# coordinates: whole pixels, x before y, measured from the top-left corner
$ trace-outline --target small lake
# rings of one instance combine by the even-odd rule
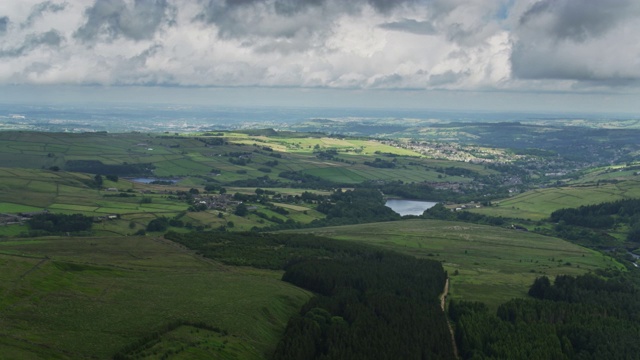
[[[156,181],[165,181],[175,183],[179,180],[169,179],[147,178],[131,178],[133,179],[129,179],[134,182],[146,184],[150,184]]]
[[[434,202],[411,200],[387,200],[385,205],[390,208],[395,212],[402,216],[409,215],[421,215],[426,210],[436,205],[438,202]]]

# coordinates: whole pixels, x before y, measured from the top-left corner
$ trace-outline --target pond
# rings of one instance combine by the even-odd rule
[[[421,215],[426,210],[436,205],[437,202],[422,201],[412,200],[387,200],[385,205],[390,208],[395,212],[402,216],[409,215]]]
[[[146,184],[150,184],[157,181],[167,182],[176,183],[178,182],[178,180],[172,179],[168,179],[148,178],[131,178],[133,179],[129,179],[134,182]]]

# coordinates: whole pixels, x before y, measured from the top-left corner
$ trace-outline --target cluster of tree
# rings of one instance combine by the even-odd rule
[[[444,206],[441,202],[424,211],[421,217],[428,219],[433,219],[455,221],[460,221],[493,226],[502,226],[508,223],[508,219],[502,217],[498,217],[464,211],[452,211]]]
[[[598,229],[607,229],[612,227],[615,222],[613,216],[603,214],[599,215],[591,214],[584,214],[580,212],[580,209],[562,209],[553,212],[550,217],[551,221],[556,222],[562,221],[566,224],[591,228]]]
[[[300,198],[303,202],[308,203],[312,203],[320,201],[324,199],[324,196],[319,194],[313,193],[306,191],[304,191],[300,196]]]
[[[322,226],[374,222],[399,220],[400,216],[388,207],[385,206],[385,201],[379,190],[362,188],[353,190],[335,192],[317,206],[317,210],[326,215],[326,218],[312,222],[312,226]]]
[[[551,214],[549,220],[557,224],[552,228],[540,231],[549,235],[556,236],[585,245],[600,246],[616,246],[618,240],[612,236],[608,232],[619,225],[624,224],[628,229],[627,240],[636,243],[640,242],[640,199],[627,199],[574,208],[566,208],[555,211]]]
[[[405,183],[402,181],[390,181],[382,184],[375,182],[366,182],[358,185],[358,187],[367,188],[376,188],[388,195],[392,195],[408,199],[431,201],[455,201],[462,202],[475,201],[479,199],[486,201],[496,198],[506,197],[509,191],[500,185],[475,189],[471,188],[454,190],[442,189],[436,189],[431,185],[427,183]],[[485,176],[480,179],[484,182]]]
[[[320,149],[319,145],[316,145],[314,149],[314,153],[317,158],[323,160],[336,160],[337,158],[338,153],[336,149],[332,149],[320,150]]]
[[[271,128],[266,128],[264,129],[248,129],[234,130],[234,132],[243,133],[252,136],[258,136],[275,137],[281,134],[277,131]]]
[[[155,232],[160,232],[168,230],[170,226],[171,227],[193,229],[194,227],[191,222],[185,222],[179,218],[183,215],[179,214],[177,217],[169,218],[162,216],[154,219],[149,222],[146,227],[146,231]],[[203,226],[197,226],[195,230],[201,231],[206,228]]]
[[[291,171],[286,171],[279,173],[278,177],[285,179],[291,180],[293,183],[289,186],[296,187],[301,187],[315,189],[329,189],[334,188],[339,185],[335,183],[321,178],[313,175],[307,174],[301,172]]]
[[[393,182],[388,182],[382,185],[371,184],[371,186],[378,186],[380,190],[385,194],[398,196],[403,198],[419,200],[430,200],[435,201],[440,200],[440,197],[432,186],[426,184],[412,183],[405,183],[401,181],[391,181]]]
[[[229,186],[242,187],[277,187],[281,185],[281,184],[278,180],[272,179],[267,175],[264,176],[253,178],[237,180],[233,181],[228,184]],[[245,174],[244,170],[240,170],[237,172],[243,171]]]
[[[456,341],[462,358],[513,359],[627,359],[636,358],[640,350],[640,345],[637,341],[640,331],[640,292],[637,284],[626,275],[618,274],[607,274],[608,278],[588,274],[578,277],[558,276],[553,284],[545,276],[536,280],[528,293],[536,299],[514,299],[500,306],[497,311],[497,316],[490,314],[486,308],[476,303],[451,302],[449,312],[451,319],[456,322]]]
[[[226,143],[225,139],[222,137],[213,137],[205,138],[199,137],[195,139],[197,140],[204,143],[206,147],[207,146],[218,146],[225,145]]]
[[[33,231],[44,234],[52,234],[69,233],[90,231],[93,224],[93,219],[92,217],[79,214],[63,214],[41,213],[33,216],[27,221],[29,228]]]
[[[394,157],[393,161],[390,161],[378,158],[375,158],[374,162],[366,161],[364,163],[365,165],[377,168],[395,168],[396,166],[396,160]]]
[[[98,188],[101,188],[103,184],[104,181],[102,176],[99,174],[98,174],[94,176],[93,184],[90,184]]]
[[[599,228],[608,228],[613,225],[613,221],[598,221],[602,217],[611,217],[615,216],[618,222],[628,223],[640,220],[640,199],[627,199],[602,203],[594,205],[581,206],[577,208],[563,209],[557,210],[551,213],[550,220],[554,222],[563,221],[568,224]],[[589,220],[593,220],[595,224],[587,224]]]
[[[556,225],[551,228],[536,228],[536,232],[550,236],[558,237],[584,246],[607,247],[616,246],[619,244],[619,240],[609,234],[605,231],[597,229],[593,229],[576,226],[567,225],[562,223]]]
[[[150,221],[147,225],[146,228],[147,231],[154,232],[166,231],[168,229],[169,225],[169,219],[165,217],[160,217]]]
[[[144,163],[130,164],[126,163],[120,164],[104,164],[100,161],[96,160],[68,160],[65,164],[65,170],[69,171],[90,173],[97,174],[109,174],[117,176],[140,176],[151,175],[152,171],[155,167],[152,163]]]
[[[217,192],[221,194],[227,193],[226,192],[226,188],[225,188],[218,184],[212,183],[208,183],[204,186],[204,190],[207,192]]]
[[[132,193],[124,192],[119,192],[115,194],[104,194],[103,197],[116,197],[127,198],[136,197],[137,195]]]
[[[437,297],[444,285],[446,276],[439,263],[381,251],[373,251],[336,259],[307,259],[288,266],[282,279],[318,294],[304,306],[299,314],[290,319],[284,334],[273,356],[274,360],[291,359],[453,359],[453,349],[444,314],[438,304]]]

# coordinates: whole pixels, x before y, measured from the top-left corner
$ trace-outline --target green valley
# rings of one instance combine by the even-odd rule
[[[607,218],[609,228],[581,228],[573,217],[558,222],[551,217],[572,215],[575,208],[640,197],[635,161],[590,167],[583,163],[579,171],[548,173],[562,166],[576,166],[576,160],[560,160],[553,150],[513,150],[474,145],[417,142],[409,139],[380,139],[257,129],[253,130],[192,133],[68,133],[0,132],[0,252],[3,338],[0,350],[14,358],[195,358],[262,359],[313,358],[331,353],[331,347],[368,357],[403,352],[432,352],[433,356],[451,358],[453,345],[438,295],[448,290],[445,304],[452,304],[451,320],[457,345],[467,356],[476,348],[464,342],[462,323],[471,321],[485,327],[490,319],[475,302],[481,302],[489,313],[502,311],[514,299],[530,299],[532,284],[541,280],[591,277],[635,279],[638,271],[628,253],[638,247],[625,236],[638,226],[630,205]],[[402,217],[384,205],[388,198],[439,201],[439,205],[421,214]],[[402,344],[410,328],[423,339],[408,347]],[[365,347],[355,347],[350,339],[367,328],[375,330],[360,338]],[[376,337],[389,337],[388,348],[376,350]],[[405,320],[385,324],[380,318]],[[441,350],[428,344],[447,344]],[[474,315],[462,319],[458,312]]]

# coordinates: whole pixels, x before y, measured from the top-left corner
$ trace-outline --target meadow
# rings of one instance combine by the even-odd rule
[[[454,299],[460,299],[484,302],[494,309],[500,304],[516,297],[524,297],[535,278],[544,275],[552,277],[562,274],[575,275],[598,269],[611,268],[623,269],[623,266],[611,258],[598,252],[558,239],[521,231],[457,222],[430,220],[405,220],[401,221],[320,228],[307,230],[316,235],[349,241],[358,241],[417,256],[441,261],[450,276],[451,284],[450,296]]]
[[[131,355],[145,353],[151,358],[159,358],[166,354],[197,354],[203,358],[221,358],[262,359],[272,352],[288,319],[310,297],[309,293],[280,280],[281,272],[226,266],[202,257],[161,238],[142,237],[95,238],[47,238],[0,241],[0,352],[4,358],[47,358],[70,359],[93,358],[106,359],[159,331],[160,338],[133,350]],[[175,321],[202,323],[221,330],[217,332],[197,327],[183,326],[163,333],[162,328]]]
[[[505,199],[492,202],[492,206],[475,209],[470,211],[493,216],[499,216],[535,220],[541,220],[547,218],[553,211],[563,208],[570,208],[632,198],[640,198],[640,180],[630,179],[621,181],[597,184],[571,185],[533,190]]]
[[[73,161],[98,161],[107,166],[120,166],[124,164],[150,164],[153,168],[149,176],[164,178],[185,178],[185,185],[204,185],[206,178],[223,183],[251,179],[265,175],[264,168],[270,169],[268,176],[275,179],[282,171],[295,171],[309,174],[334,182],[350,184],[371,180],[438,181],[440,173],[435,171],[436,167],[462,167],[484,174],[495,173],[481,166],[450,161],[429,159],[413,151],[384,144],[378,141],[346,138],[285,136],[268,137],[226,132],[219,136],[197,134],[178,136],[163,134],[148,134],[132,133],[122,134],[90,133],[78,134],[22,132],[1,132],[0,137],[0,164],[8,168],[47,169],[57,167],[63,170]],[[396,169],[379,169],[364,164],[384,157],[397,160]],[[252,161],[243,164],[233,164],[228,160],[242,153]],[[317,151],[335,151],[335,156],[329,159],[317,158]],[[449,176],[446,180],[463,182],[470,181],[463,177]],[[224,142],[217,145],[208,145],[207,141]]]

